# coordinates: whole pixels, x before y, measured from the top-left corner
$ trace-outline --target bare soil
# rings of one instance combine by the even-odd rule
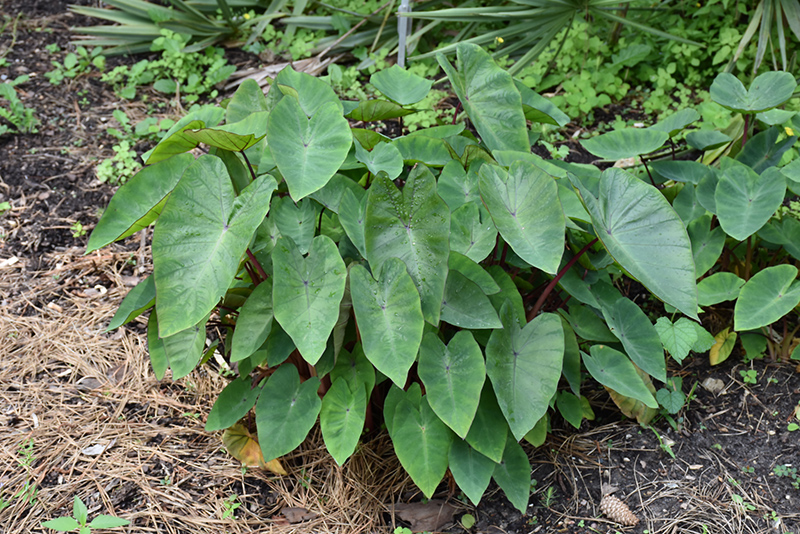
[[[461,533],[463,513],[475,516],[474,533],[771,533],[800,533],[800,478],[790,470],[800,468],[800,433],[787,430],[800,404],[800,370],[792,365],[759,360],[744,365],[739,353],[715,368],[701,355],[669,371],[684,377],[684,392],[710,377],[720,380],[723,390],[713,393],[698,384],[688,408],[675,417],[675,430],[661,417],[650,430],[624,420],[601,387],[587,392],[597,417],[576,431],[557,417],[545,446],[528,450],[533,466],[531,503],[525,515],[518,513],[494,486],[476,509],[460,500],[458,492],[445,482],[436,498],[447,505],[424,504],[398,464],[385,435],[372,436],[343,468],[335,465],[315,432],[297,452],[282,459],[290,475],[281,477],[259,469],[244,469],[223,450],[219,434],[204,432],[204,419],[225,381],[213,363],[178,381],[157,381],[150,371],[142,320],[109,334],[104,328],[124,293],[150,272],[146,234],[83,257],[86,236],[73,236],[76,221],[90,232],[115,189],[95,178],[94,165],[112,154],[114,139],[105,133],[115,108],[142,119],[148,108],[141,102],[122,102],[93,74],[52,86],[44,76],[55,58],[44,47],[52,43],[69,50],[70,26],[92,23],[68,12],[66,1],[8,0],[0,12],[13,18],[21,13],[14,38],[10,24],[0,37],[0,54],[8,50],[9,67],[0,68],[0,77],[32,76],[20,89],[24,104],[35,108],[41,123],[38,134],[0,136],[0,202],[10,201],[12,208],[0,221],[0,533],[44,532],[39,523],[71,512],[72,497],[79,494],[93,514],[114,514],[130,520],[132,525],[115,531],[135,533],[312,532],[390,532],[399,525],[419,529],[423,513],[446,508],[448,520],[426,529]],[[609,485],[640,520],[636,527],[622,527],[602,515],[598,503]],[[253,58],[230,50],[231,63],[251,67]],[[757,384],[744,383],[740,370],[756,370]],[[570,160],[590,160],[575,144]],[[226,500],[235,495],[238,506],[226,517]],[[160,111],[165,117],[180,111],[167,106]],[[625,111],[608,109],[608,117]]]

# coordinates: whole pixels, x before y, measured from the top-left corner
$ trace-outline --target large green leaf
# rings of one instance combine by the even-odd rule
[[[497,230],[488,212],[483,205],[472,202],[469,202],[452,211],[451,218],[450,246],[451,250],[462,254],[477,262],[483,261],[489,255],[496,244]]]
[[[437,60],[447,75],[458,98],[481,138],[490,150],[512,150],[530,153],[530,145],[527,132],[526,122],[522,107],[522,99],[510,74],[496,65],[489,54],[476,44],[459,43],[457,48],[458,72],[454,69],[451,63],[442,55],[437,55]]]
[[[251,147],[263,138],[263,134],[258,137],[252,133],[245,135],[234,133],[220,129],[206,128],[202,129],[187,130],[183,132],[183,136],[198,143],[203,143],[212,147],[218,148],[234,152],[241,152]]]
[[[346,280],[346,268],[334,242],[326,236],[317,236],[312,242],[308,256],[304,258],[292,240],[287,238],[280,238],[272,254],[274,275],[273,290],[274,317],[294,342],[303,358],[313,365],[319,360],[325,350],[327,341],[339,317],[339,305],[344,295]]]
[[[330,375],[331,380],[334,381],[341,377],[347,380],[352,385],[358,383],[363,384],[368,396],[370,395],[375,384],[376,379],[375,374],[375,369],[366,357],[361,344],[357,343],[351,353],[343,349],[339,354],[337,358],[336,364]]]
[[[315,376],[301,383],[297,368],[293,365],[287,364],[279,367],[267,381],[263,388],[256,407],[256,421],[259,441],[264,459],[267,462],[290,452],[301,444],[316,421],[321,408],[321,401],[317,392],[321,381]]]
[[[690,317],[697,318],[697,296],[695,272],[691,244],[683,223],[664,197],[658,190],[622,170],[610,169],[603,173],[600,182],[599,196],[595,197],[573,174],[569,175],[570,180],[579,190],[583,201],[590,215],[598,237],[615,261],[657,296]]]
[[[487,295],[491,295],[500,292],[500,287],[486,270],[480,265],[468,257],[455,251],[451,250],[448,263],[449,267],[451,271],[457,271],[479,286],[482,292]]]
[[[189,167],[169,197],[155,228],[152,246],[156,292],[156,306],[161,337],[167,337],[196,324],[214,308],[227,290],[238,269],[239,263],[256,229],[266,214],[271,196],[276,187],[276,181],[270,176],[263,176],[249,184],[237,198],[223,162],[214,156],[203,155]]]
[[[364,426],[367,402],[366,390],[361,382],[349,383],[344,377],[333,381],[322,401],[320,416],[320,425],[326,447],[338,465],[342,465],[354,451]]]
[[[396,454],[401,464],[427,498],[432,496],[447,470],[449,450],[453,437],[452,432],[436,415],[430,407],[426,397],[423,397],[418,410],[408,398],[402,399],[395,408],[392,429],[392,439]]]
[[[515,161],[508,171],[495,165],[483,165],[480,170],[480,187],[481,195],[500,233],[514,251],[525,261],[532,265],[552,274],[556,274],[564,248],[565,220],[558,196],[558,188],[554,179],[533,165],[523,161]]]
[[[448,269],[450,213],[446,204],[436,193],[436,180],[425,166],[419,166],[411,173],[401,193],[384,173],[379,174],[370,188],[366,210],[365,241],[367,257],[373,270],[380,270],[385,261],[391,258],[398,258],[404,262],[420,294],[422,310],[426,320],[433,325],[438,324]]]
[[[103,247],[114,241],[124,238],[144,228],[157,219],[169,194],[177,184],[184,172],[194,161],[192,154],[180,154],[155,164],[145,167],[119,188],[112,198],[90,237],[87,246],[86,254]]]
[[[319,112],[321,108],[330,103],[334,104],[341,114],[343,106],[331,86],[318,78],[302,72],[295,71],[291,66],[287,66],[275,77],[274,84],[279,90],[275,92],[275,96],[286,95],[296,98],[306,116],[310,117]],[[271,92],[269,98],[275,98]]]
[[[632,362],[622,353],[604,345],[593,345],[590,350],[591,355],[582,352],[584,364],[593,378],[603,385],[627,397],[631,397],[642,402],[647,406],[653,408],[658,408],[658,403],[639,375]]]
[[[478,285],[458,271],[450,271],[447,278],[441,313],[441,320],[461,328],[478,329],[485,329],[502,328],[502,325],[490,300]]]
[[[667,132],[650,129],[627,128],[613,131],[592,138],[581,141],[582,146],[588,151],[594,155],[607,160],[618,160],[650,153],[661,147],[669,137]]]
[[[495,468],[493,478],[504,492],[511,503],[522,513],[526,514],[531,485],[531,468],[528,456],[516,440],[508,436],[502,460]]]
[[[668,116],[649,128],[649,129],[667,133],[669,137],[673,137],[679,133],[690,124],[702,118],[697,111],[691,108],[686,108]]]
[[[634,302],[622,296],[610,305],[603,304],[602,311],[610,330],[622,343],[628,356],[644,371],[662,382],[666,382],[666,370],[664,354],[658,333],[648,317]]]
[[[230,382],[221,392],[209,413],[205,427],[206,432],[225,429],[233,425],[246,415],[255,404],[261,392],[261,387],[252,388],[250,377],[241,377]]]
[[[485,364],[480,348],[469,331],[459,331],[450,341],[447,346],[433,333],[429,333],[424,337],[419,354],[418,373],[425,387],[429,403],[436,414],[446,424],[461,438],[465,438],[471,426],[477,410],[485,377]]]
[[[481,454],[464,441],[460,439],[454,439],[451,445],[449,456],[449,468],[456,483],[473,504],[477,506],[489,484],[496,465],[494,461]]]
[[[359,200],[353,192],[348,190],[344,192],[340,205],[339,216],[339,220],[347,235],[362,257],[366,257],[365,233],[367,196],[366,194]]]
[[[424,322],[419,295],[405,264],[397,258],[391,258],[382,264],[377,282],[362,265],[354,265],[350,270],[350,289],[356,318],[361,336],[364,352],[373,365],[401,388],[405,386],[408,371],[415,360],[423,336]]]
[[[387,97],[401,105],[408,105],[416,103],[422,100],[429,92],[433,82],[408,71],[396,64],[391,67],[377,72],[370,77],[370,83]]]
[[[503,329],[494,330],[486,347],[486,371],[491,381],[500,407],[514,436],[520,441],[547,410],[550,400],[555,393],[561,374],[564,351],[564,337],[560,318],[556,315],[547,313],[539,315],[521,329],[510,303],[506,303],[501,310],[500,316],[503,324]]]
[[[346,158],[352,142],[352,136],[347,120],[341,115],[341,109],[331,102],[322,106],[312,115],[306,115],[296,97],[283,97],[269,115],[267,126],[267,142],[274,160],[285,179],[292,198],[297,201],[322,188],[338,170]]]
[[[248,357],[261,347],[266,340],[271,330],[273,319],[273,296],[272,279],[270,278],[259,284],[252,292],[240,309],[233,334],[231,345],[231,362],[240,361]]]
[[[398,150],[405,164],[412,165],[419,163],[434,167],[442,167],[452,161],[452,155],[448,152],[446,144],[442,139],[430,137],[423,135],[415,135],[413,136],[406,136],[394,139],[392,143]]]
[[[783,201],[786,188],[785,178],[778,168],[772,167],[759,176],[755,171],[743,165],[737,164],[726,169],[720,179],[715,192],[715,201],[720,224],[727,234],[740,241],[745,239],[760,229],[771,217]]]
[[[737,331],[751,330],[772,324],[790,312],[800,303],[800,283],[797,279],[798,269],[794,266],[785,264],[767,268],[757,273],[741,288],[734,312],[734,324]]]
[[[514,79],[515,86],[521,94],[523,109],[526,119],[531,121],[559,126],[565,126],[571,119],[549,100],[543,97],[525,85],[519,80]]]
[[[781,104],[790,98],[797,86],[794,75],[787,72],[771,71],[758,75],[747,91],[741,81],[730,73],[720,73],[711,85],[710,92],[711,99],[723,106],[734,111],[745,113],[756,113],[768,110]]]
[[[346,118],[358,121],[368,122],[383,121],[397,118],[409,115],[415,113],[416,110],[406,109],[396,103],[380,99],[373,100],[365,100],[358,102],[357,106],[345,114]]]

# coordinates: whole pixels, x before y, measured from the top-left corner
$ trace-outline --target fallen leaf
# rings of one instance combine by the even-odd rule
[[[97,456],[101,454],[113,446],[116,442],[116,437],[109,442],[104,444],[97,444],[87,447],[82,450],[82,453],[89,456]]]
[[[713,394],[718,394],[724,387],[724,382],[719,379],[708,377],[701,384],[704,388]]]
[[[453,517],[456,510],[454,507],[441,500],[432,500],[425,503],[400,503],[395,505],[394,509],[396,516],[410,524],[410,528],[413,532],[436,531],[453,521]]]
[[[317,517],[317,514],[300,507],[285,507],[281,509],[281,513],[291,525],[293,524],[311,520]]]
[[[277,458],[265,463],[259,443],[254,436],[241,424],[236,424],[224,431],[222,439],[228,453],[248,467],[260,467],[279,475],[286,475],[288,474]]]

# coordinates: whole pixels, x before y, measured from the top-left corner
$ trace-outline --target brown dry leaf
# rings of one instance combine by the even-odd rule
[[[614,403],[619,407],[620,411],[628,417],[635,417],[640,424],[647,424],[658,414],[658,410],[649,407],[639,400],[623,395],[609,388],[604,386],[609,393]],[[656,390],[651,380],[649,375],[634,365],[637,372],[648,389],[655,398]]]
[[[279,475],[286,475],[288,474],[277,458],[265,463],[260,447],[254,436],[242,425],[237,423],[224,431],[222,440],[229,454],[238,460],[244,465],[250,467],[261,467]]]
[[[281,513],[290,524],[294,524],[314,519],[319,515],[301,507],[285,507],[281,509]]]
[[[432,500],[425,503],[400,503],[395,505],[394,509],[397,516],[410,524],[410,529],[414,532],[435,531],[439,530],[453,520],[453,516],[456,510],[454,507],[441,500]]]

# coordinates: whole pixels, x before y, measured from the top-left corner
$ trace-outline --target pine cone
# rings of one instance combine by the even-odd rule
[[[629,526],[635,526],[639,520],[621,500],[612,495],[605,495],[601,500],[599,505],[602,512],[610,519],[622,525]]]

